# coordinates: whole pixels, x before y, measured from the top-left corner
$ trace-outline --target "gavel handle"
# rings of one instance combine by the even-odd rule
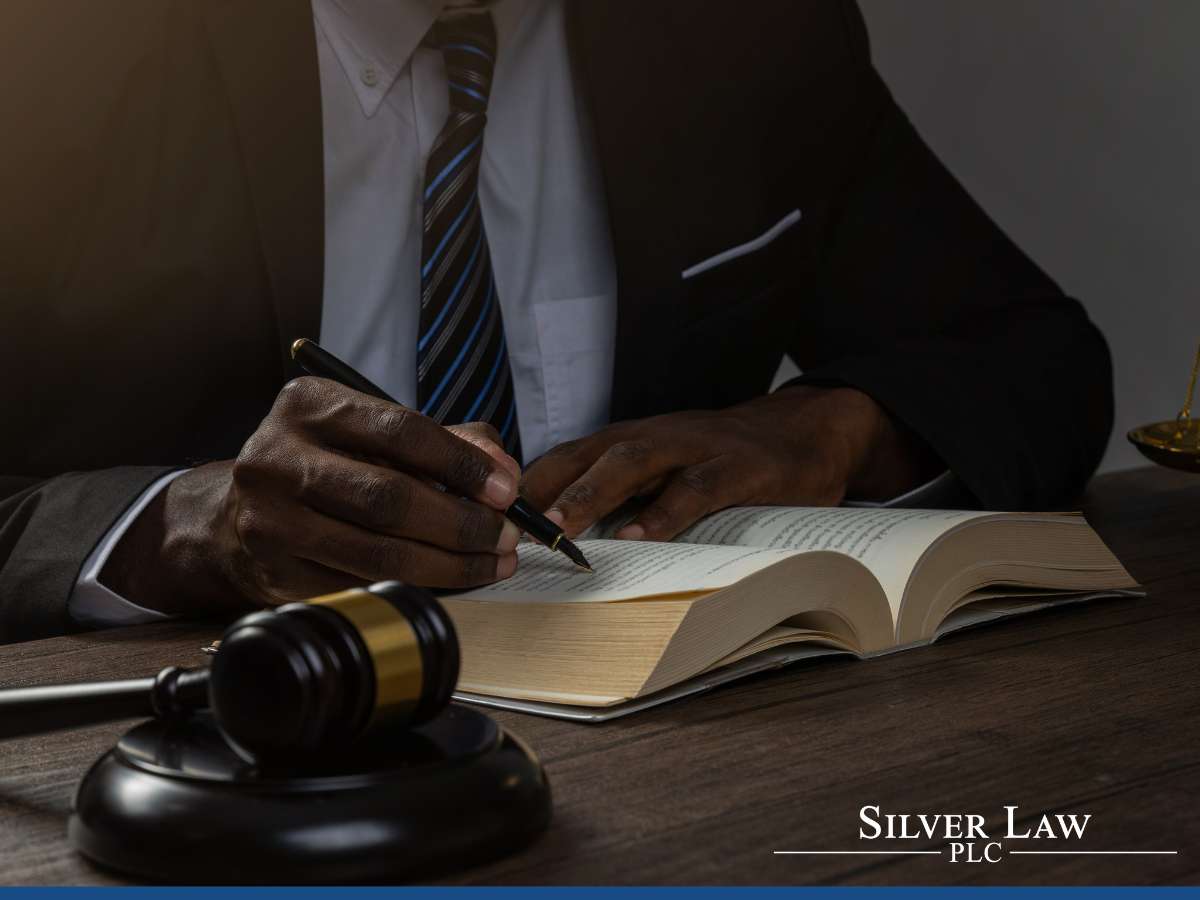
[[[179,715],[206,705],[208,671],[204,670],[186,670],[170,666],[155,677],[127,680],[25,688],[0,691],[0,740],[91,725],[121,719]]]

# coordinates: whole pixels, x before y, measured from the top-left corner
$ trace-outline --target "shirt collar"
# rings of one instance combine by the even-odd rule
[[[528,4],[525,0],[375,0],[312,0],[314,18],[330,45],[366,117],[373,117],[394,83],[440,14],[449,6],[476,6],[490,9],[495,19],[498,36],[503,39],[515,31]]]
[[[338,60],[366,116],[373,117],[387,93],[446,4],[440,0],[312,0],[314,16]]]

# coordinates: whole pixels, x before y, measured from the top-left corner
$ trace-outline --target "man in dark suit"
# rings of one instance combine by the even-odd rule
[[[969,501],[990,508],[1043,508],[1070,501],[1095,469],[1111,425],[1111,371],[1105,342],[1084,312],[994,226],[921,142],[872,67],[863,20],[851,0],[768,0],[737,6],[681,0],[505,0],[481,7],[397,2],[389,13],[357,0],[124,0],[120,4],[21,0],[0,13],[0,113],[7,125],[0,169],[0,369],[4,376],[0,481],[0,640],[30,639],[78,627],[271,603],[382,577],[448,588],[483,583],[513,572],[517,535],[500,514],[520,488],[574,534],[634,494],[652,499],[622,536],[666,540],[706,513],[732,505],[887,501],[947,471]],[[414,408],[410,412],[297,373],[287,354],[293,338],[315,335]],[[804,375],[771,392],[772,375],[786,352]]]

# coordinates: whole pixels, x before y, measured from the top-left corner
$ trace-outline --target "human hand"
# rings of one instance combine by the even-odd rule
[[[632,497],[649,496],[651,502],[615,535],[626,539],[669,540],[707,514],[736,505],[838,505],[846,496],[885,499],[903,492],[938,470],[938,461],[917,439],[899,427],[873,399],[855,389],[793,386],[724,410],[682,412],[614,424],[590,436],[555,447],[526,469],[521,492],[573,537]]]
[[[136,604],[173,613],[200,612],[286,602],[393,577],[427,587],[470,587],[508,577],[515,569],[519,529],[501,515],[515,498],[521,469],[502,449],[494,428],[478,423],[447,429],[414,411],[354,391],[324,379],[305,377],[289,383],[236,459],[200,466],[175,479],[136,520],[107,562],[100,581]]]

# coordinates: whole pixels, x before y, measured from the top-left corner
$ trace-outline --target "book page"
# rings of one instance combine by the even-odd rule
[[[714,546],[606,540],[583,540],[575,542],[594,568],[593,574],[580,569],[562,555],[537,544],[523,543],[518,548],[519,564],[513,576],[501,582],[453,596],[457,599],[526,602],[593,602],[641,598],[659,595],[712,591],[729,585],[780,560],[796,554],[791,550],[736,546]]]
[[[845,553],[866,565],[881,583],[888,597],[895,622],[905,585],[918,559],[937,538],[962,522],[995,514],[985,512],[871,508],[739,507],[716,513],[700,521],[675,539],[679,542],[733,546],[749,546],[807,551],[821,550]]]

